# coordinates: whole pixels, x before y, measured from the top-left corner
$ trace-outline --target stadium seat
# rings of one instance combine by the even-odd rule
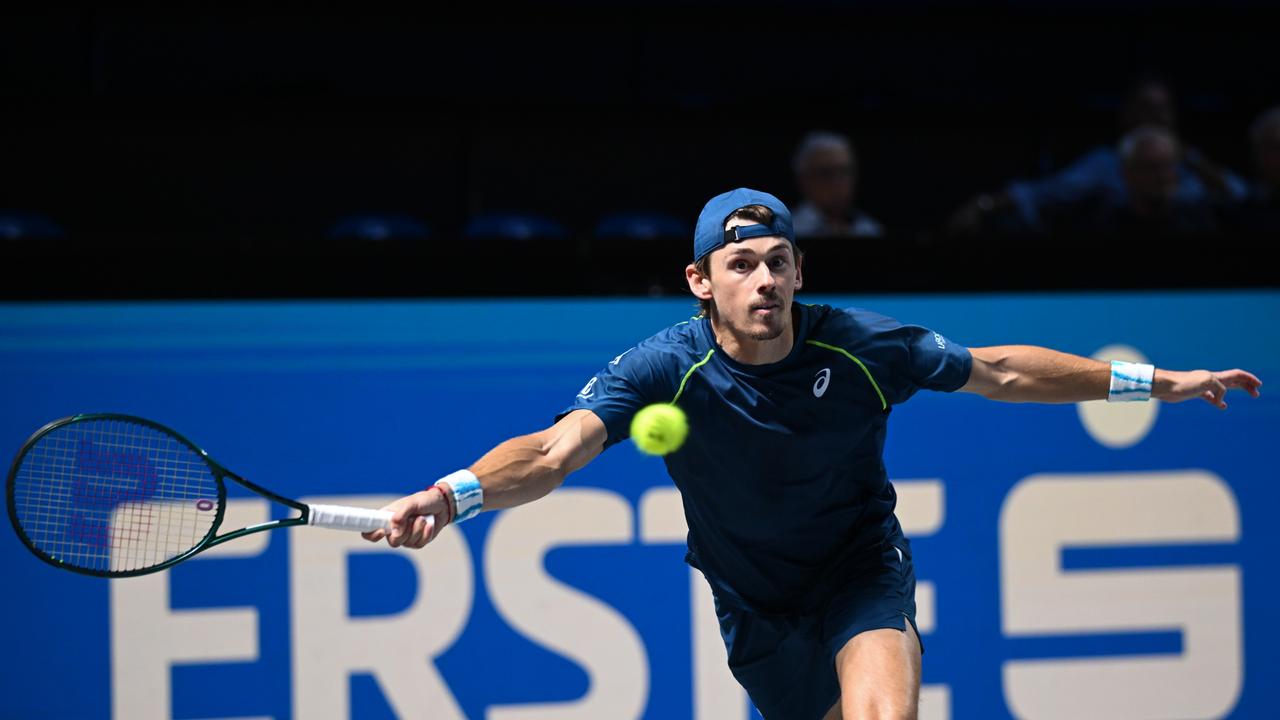
[[[430,230],[425,223],[407,214],[390,213],[388,214],[359,214],[346,216],[338,221],[330,230],[328,234],[331,239],[341,240],[383,241],[392,240],[422,240],[430,237]]]
[[[691,237],[692,231],[688,224],[670,215],[659,213],[619,213],[602,217],[595,230],[595,237],[601,239],[647,240],[659,238],[682,238]]]
[[[464,236],[470,239],[494,239],[517,240],[550,239],[565,239],[568,234],[566,228],[557,222],[541,216],[517,213],[489,213],[470,218],[464,230]]]
[[[37,213],[17,211],[0,210],[0,240],[46,239],[53,238],[63,238],[67,235],[64,230],[50,219]]]

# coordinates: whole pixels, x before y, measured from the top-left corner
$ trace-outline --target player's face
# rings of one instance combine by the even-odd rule
[[[719,321],[737,335],[759,341],[774,340],[790,327],[792,299],[801,282],[800,272],[790,243],[784,238],[774,236],[754,238],[728,244],[711,253],[709,282]]]

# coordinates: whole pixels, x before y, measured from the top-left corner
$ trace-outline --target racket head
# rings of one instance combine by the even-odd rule
[[[223,476],[228,474],[199,447],[171,429],[147,419],[122,414],[96,413],[67,417],[45,425],[26,441],[13,461],[6,483],[6,503],[11,524],[23,543],[36,556],[55,567],[98,577],[126,577],[160,571],[183,560],[208,546],[225,516],[226,494]]]

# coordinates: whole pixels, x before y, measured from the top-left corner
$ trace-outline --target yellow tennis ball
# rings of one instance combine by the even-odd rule
[[[660,403],[648,405],[634,415],[630,428],[631,437],[640,451],[647,454],[661,456],[675,451],[681,447],[688,434],[688,423],[684,412],[674,404]]]

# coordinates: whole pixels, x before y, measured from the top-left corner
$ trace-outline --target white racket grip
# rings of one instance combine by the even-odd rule
[[[319,527],[366,532],[378,529],[390,530],[392,513],[388,511],[345,506],[316,504],[311,505],[308,524]],[[434,517],[427,516],[428,525],[434,526]]]

